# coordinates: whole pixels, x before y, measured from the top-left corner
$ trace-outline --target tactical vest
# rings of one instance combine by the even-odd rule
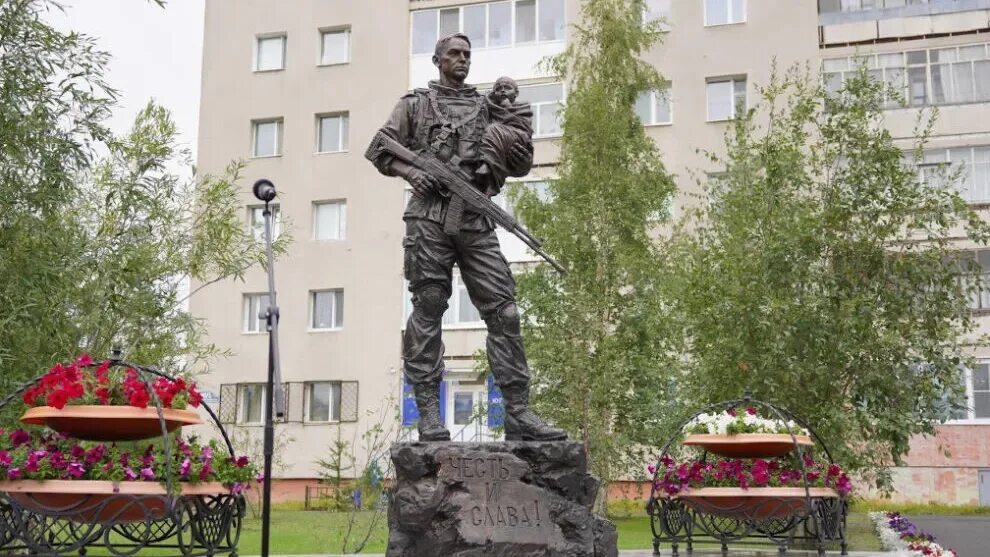
[[[449,160],[455,155],[461,159],[461,165],[473,167],[480,163],[480,151],[481,141],[488,119],[488,111],[483,96],[463,97],[439,96],[434,89],[415,89],[414,93],[418,100],[415,118],[416,126],[413,149],[430,149],[442,160]],[[452,115],[451,107],[463,108]]]

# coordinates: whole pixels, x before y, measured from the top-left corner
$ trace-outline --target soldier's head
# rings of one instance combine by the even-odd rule
[[[438,67],[442,80],[457,83],[463,83],[469,73],[471,61],[471,41],[465,34],[458,33],[441,38],[437,43],[432,61]]]

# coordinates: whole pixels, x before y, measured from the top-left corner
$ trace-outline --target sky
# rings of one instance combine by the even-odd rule
[[[63,0],[66,12],[53,14],[49,21],[59,29],[76,31],[93,37],[101,49],[112,55],[106,81],[120,93],[119,104],[110,123],[115,132],[124,133],[129,129],[137,112],[151,99],[170,110],[180,132],[179,139],[195,157],[198,127],[204,15],[204,0],[169,0],[164,9],[149,0]]]

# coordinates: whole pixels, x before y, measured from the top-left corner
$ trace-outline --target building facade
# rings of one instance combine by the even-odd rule
[[[204,172],[218,172],[234,159],[248,160],[243,183],[269,177],[278,187],[279,232],[293,237],[289,253],[277,262],[283,379],[286,385],[287,417],[280,429],[281,479],[309,483],[320,473],[315,461],[328,456],[332,441],[347,440],[355,457],[353,476],[378,457],[364,434],[380,423],[404,436],[415,416],[402,381],[401,334],[409,304],[402,273],[403,207],[409,193],[401,180],[382,177],[363,157],[365,147],[403,94],[437,76],[430,59],[438,36],[464,31],[474,41],[470,82],[488,88],[500,75],[512,75],[521,85],[521,99],[533,103],[536,147],[534,171],[523,180],[535,188],[554,175],[560,126],[556,111],[566,102],[567,85],[545,71],[539,61],[564,49],[580,8],[579,0],[294,0],[207,0],[198,163]],[[913,107],[938,105],[943,113],[926,164],[966,164],[965,197],[975,204],[990,203],[990,38],[990,0],[800,0],[649,0],[648,18],[665,18],[665,42],[645,56],[670,82],[666,92],[644,92],[636,106],[649,135],[655,139],[681,188],[674,210],[699,193],[706,174],[719,172],[698,150],[719,151],[728,122],[739,107],[754,102],[755,85],[768,82],[772,68],[807,62],[821,67],[826,84],[840,84],[844,74],[864,60],[876,75],[902,87]],[[210,285],[191,299],[191,311],[206,323],[211,340],[234,354],[215,363],[203,382],[220,407],[221,418],[245,435],[260,437],[268,339],[257,313],[267,304],[265,274],[254,268],[241,281]],[[906,467],[898,471],[898,489],[907,496],[979,503],[981,479],[990,487],[990,349],[973,347],[984,362],[965,374],[971,410],[941,428],[944,443],[959,449],[952,458],[937,462],[929,454],[939,442],[919,439]],[[498,423],[477,410],[499,406],[498,392],[475,370],[474,353],[484,346],[484,325],[457,276],[445,322],[446,364],[443,415],[456,440],[488,440]],[[895,136],[908,145],[914,109],[891,109],[887,115]],[[504,253],[514,265],[535,260],[515,238],[499,233]],[[243,195],[245,226],[260,230],[261,209],[246,189]],[[974,302],[974,312],[990,310],[990,293]],[[990,269],[990,252],[973,252],[976,257]]]

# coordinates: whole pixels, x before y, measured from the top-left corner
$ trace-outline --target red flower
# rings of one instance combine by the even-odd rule
[[[142,389],[133,391],[129,394],[128,400],[130,405],[140,408],[147,408],[150,398],[146,390]]]
[[[57,409],[63,409],[65,406],[69,398],[68,394],[63,390],[60,389],[53,392],[47,397],[47,401],[48,405],[53,407]]]
[[[107,389],[102,387],[97,389],[96,389],[94,393],[101,405],[110,405],[110,391]]]
[[[84,353],[79,357],[75,363],[76,366],[87,367],[93,364],[93,360],[89,354]]]
[[[189,404],[197,409],[199,407],[203,400],[201,393],[196,389],[196,384],[194,383],[188,387],[189,400]]]

